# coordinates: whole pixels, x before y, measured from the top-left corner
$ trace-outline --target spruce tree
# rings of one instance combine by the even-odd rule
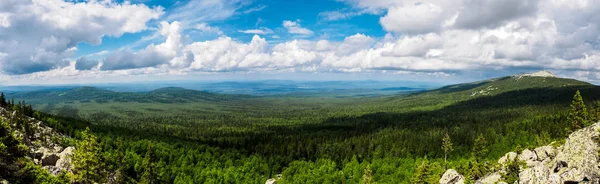
[[[444,170],[448,169],[447,168],[447,155],[451,152],[453,151],[453,147],[450,136],[449,135],[447,130],[444,135],[444,137],[442,141],[442,148],[444,152]]]
[[[81,140],[77,142],[75,152],[73,156],[73,160],[74,172],[76,175],[75,181],[81,183],[88,183],[101,182],[104,177],[102,175],[102,165],[100,151],[101,151],[96,139],[89,128],[85,128],[87,129],[81,133]]]
[[[21,159],[26,155],[29,148],[20,141],[15,135],[15,133],[8,122],[1,118],[0,119],[0,177],[5,179],[12,183],[17,183],[22,180],[17,172],[22,162],[18,160]]]
[[[570,129],[571,132],[589,125],[588,114],[586,106],[583,100],[579,90],[577,90],[577,91],[573,98],[571,105],[571,110],[568,115],[568,120],[571,124]]]
[[[367,166],[364,171],[364,173],[362,179],[363,180],[362,183],[365,184],[374,184],[376,183],[373,178],[372,174],[372,170],[371,170],[370,166]]]
[[[600,121],[600,101],[597,101],[595,106],[596,106],[595,110],[592,112],[591,117],[592,123],[595,123]]]
[[[2,92],[0,95],[0,107],[7,107],[7,103],[6,98],[4,93]]]
[[[476,161],[480,163],[484,161],[484,160],[487,156],[488,152],[489,152],[487,148],[487,142],[482,134],[479,134],[479,135],[475,140],[473,148],[473,155]]]
[[[413,174],[412,182],[410,183],[417,184],[425,184],[430,183],[431,177],[433,174],[433,169],[426,157],[425,160],[418,166],[416,171],[414,175]]]
[[[156,155],[155,151],[153,147],[149,145],[145,156],[142,165],[144,171],[142,175],[139,183],[145,184],[149,184],[158,183],[157,179]]]

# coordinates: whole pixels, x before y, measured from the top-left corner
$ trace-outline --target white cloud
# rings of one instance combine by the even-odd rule
[[[196,72],[234,72],[238,71],[261,72],[277,71],[296,72],[381,72],[405,74],[434,74],[440,76],[474,70],[484,73],[488,71],[549,69],[565,75],[599,81],[600,57],[600,5],[596,0],[569,1],[565,0],[507,0],[502,4],[498,1],[484,0],[480,1],[462,0],[445,1],[437,0],[422,2],[403,0],[348,0],[356,9],[381,16],[379,22],[388,33],[383,39],[361,34],[350,35],[341,41],[328,40],[324,37],[318,40],[280,40],[270,42],[262,36],[273,33],[272,29],[264,28],[238,31],[255,35],[250,42],[245,42],[223,35],[216,39],[196,42],[184,41],[185,22],[174,21],[161,23],[158,37],[167,38],[164,43],[150,45],[140,50],[123,49],[110,54],[105,59],[81,58],[75,62],[66,62],[63,58],[71,55],[76,49],[74,41],[94,41],[78,31],[83,30],[71,26],[74,34],[65,37],[66,31],[55,34],[37,33],[42,35],[25,44],[31,44],[29,52],[8,48],[17,48],[21,42],[0,39],[0,61],[16,56],[26,56],[28,63],[44,66],[44,62],[50,63],[51,71],[31,74],[37,76],[54,76],[63,71],[68,75],[177,75]],[[101,35],[122,34],[126,31],[143,30],[142,25],[115,24],[128,28],[119,27],[115,30],[93,31],[91,38],[101,38]],[[303,28],[298,21],[285,20],[282,26],[291,34],[313,35],[313,31]],[[15,14],[9,14],[0,27],[0,38],[4,38],[5,30],[13,28],[20,21]],[[218,29],[198,22],[194,27],[203,31],[214,31]],[[34,29],[27,29],[21,35],[13,33],[18,41],[31,34],[26,31],[38,32]],[[2,1],[0,5],[0,11],[6,9]],[[268,37],[279,39],[276,34]],[[28,68],[24,65],[16,68]]]
[[[254,12],[262,11],[264,9],[268,7],[269,6],[263,5],[261,5],[259,6],[247,9],[241,12],[244,14],[248,14]]]
[[[314,33],[310,30],[302,27],[301,26],[299,23],[299,21],[294,21],[287,20],[283,21],[283,26],[287,29],[289,33],[293,34],[297,34],[310,35]]]
[[[392,32],[409,33],[437,32],[442,26],[441,22],[446,18],[445,12],[442,7],[436,4],[424,3],[419,4],[409,5],[391,7],[386,15],[382,17],[380,21],[385,30]]]
[[[107,58],[102,61],[100,69],[103,70],[118,70],[136,68],[152,67],[167,63],[176,56],[180,55],[184,44],[182,41],[182,28],[180,22],[174,22],[170,24],[166,22],[161,22],[161,27],[159,31],[160,34],[167,38],[165,42],[157,45],[151,44],[144,49],[136,52],[129,49],[120,50],[110,54]]]
[[[209,24],[204,23],[200,23],[195,26],[195,29],[206,32],[213,32],[219,34],[217,35],[222,35],[224,34],[218,27],[214,27],[207,25]]]
[[[318,15],[318,16],[321,20],[330,21],[334,21],[348,19],[352,17],[353,17],[369,13],[368,11],[364,10],[357,11],[351,10],[341,10],[337,11],[330,11],[320,12]]]
[[[239,32],[247,34],[257,34],[261,35],[272,34],[274,33],[274,31],[268,28],[264,27],[263,27],[259,29],[237,30],[239,31],[237,32]]]
[[[184,28],[192,27],[199,23],[224,20],[236,14],[236,10],[247,4],[242,3],[238,0],[203,0],[201,1],[189,1],[185,3],[180,3],[173,7],[166,16],[165,20],[169,22],[177,21],[181,23]]]
[[[163,13],[162,7],[150,8],[144,5],[130,4],[121,4],[109,1],[80,3],[67,2],[60,0],[35,0],[31,1],[1,1],[0,7],[0,52],[7,53],[6,57],[0,58],[0,68],[4,73],[13,74],[22,74],[43,71],[67,65],[69,63],[64,59],[73,56],[75,50],[78,43],[85,42],[95,45],[100,44],[103,36],[111,36],[118,37],[126,33],[134,33],[147,29],[146,24],[149,20],[158,18]]]

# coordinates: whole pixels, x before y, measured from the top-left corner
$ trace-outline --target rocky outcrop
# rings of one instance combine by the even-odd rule
[[[500,179],[502,178],[500,173],[498,172],[493,172],[495,173],[491,173],[484,176],[475,182],[475,184],[493,184],[497,183],[502,180]]]
[[[60,159],[61,158],[57,155],[55,154],[51,154],[49,155],[48,155],[42,158],[41,162],[42,164],[42,166],[54,166],[56,163],[58,159]]]
[[[464,184],[465,178],[455,170],[453,169],[448,169],[443,175],[439,181],[440,184]]]
[[[58,174],[62,171],[71,171],[71,158],[74,152],[75,147],[67,147],[64,150],[59,141],[66,137],[55,131],[50,127],[45,125],[43,122],[30,117],[19,115],[14,111],[7,110],[0,107],[0,118],[4,119],[10,122],[16,118],[21,122],[27,123],[31,129],[27,132],[20,129],[15,129],[15,134],[23,143],[29,147],[29,153],[27,158],[33,161],[33,162],[42,166],[52,174]],[[11,126],[15,126],[15,124],[11,124]]]
[[[272,178],[270,179],[268,179],[265,184],[276,184],[276,179]]]
[[[518,154],[514,152],[510,152],[506,154],[498,160],[498,164],[503,165],[507,163],[508,161],[513,160],[517,157]]]
[[[500,166],[498,171],[487,175],[475,182],[480,184],[497,183],[502,182],[502,178],[500,173],[506,173],[504,166],[515,159],[526,164],[521,167],[518,175],[520,184],[537,184],[541,183],[550,184],[575,183],[600,183],[599,145],[600,139],[600,122],[576,131],[570,134],[563,145],[556,147],[549,145],[536,148],[532,150],[526,149],[519,154],[512,152],[506,154],[497,161]]]
[[[59,155],[60,158],[59,158],[54,166],[62,170],[70,171],[72,168],[71,160],[74,153],[75,149],[74,147],[66,147]]]

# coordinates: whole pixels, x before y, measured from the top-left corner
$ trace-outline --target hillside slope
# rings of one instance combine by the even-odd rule
[[[600,159],[599,155],[600,147],[600,122],[571,133],[561,146],[557,146],[558,143],[553,143],[549,145],[539,147],[531,150],[527,149],[520,151],[520,153],[512,152],[507,153],[497,161],[499,168],[495,171],[487,174],[483,177],[474,183],[483,184],[506,183],[507,175],[513,175],[517,177],[515,182],[523,184],[539,184],[543,183],[548,184],[571,183],[600,183]],[[442,177],[439,182],[442,184],[457,184],[464,183],[465,178],[453,169],[449,169]],[[522,163],[519,167],[514,167],[516,161]]]
[[[60,103],[87,102],[107,103],[108,102],[129,102],[150,103],[154,102],[163,103],[174,103],[197,102],[216,102],[247,98],[251,96],[241,95],[233,95],[217,94],[206,92],[173,87],[162,88],[147,92],[117,92],[91,87],[81,87],[73,89],[57,91],[42,91],[24,92],[10,93],[9,95],[14,98],[20,100],[24,100],[30,104]]]
[[[57,177],[53,177],[60,175],[73,174],[73,167],[72,162],[75,151],[75,147],[71,145],[72,139],[48,126],[46,123],[25,115],[21,110],[8,110],[7,107],[0,107],[0,181],[5,180],[12,183],[67,183]]]

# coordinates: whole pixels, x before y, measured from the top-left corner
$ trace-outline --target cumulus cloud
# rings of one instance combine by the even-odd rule
[[[3,39],[4,30],[13,28],[20,20],[8,10],[14,10],[0,2],[0,26],[0,59],[3,69],[15,73],[24,73],[36,70],[41,71],[51,69],[77,75],[82,73],[103,75],[124,74],[179,74],[191,72],[226,72],[241,71],[264,72],[270,71],[307,72],[364,72],[369,71],[419,74],[423,73],[442,74],[475,70],[484,72],[489,71],[520,69],[549,69],[565,75],[600,81],[597,74],[600,70],[600,13],[600,4],[595,0],[568,1],[564,0],[509,0],[505,1],[441,0],[422,1],[402,0],[347,0],[357,10],[380,16],[379,22],[388,33],[383,39],[359,33],[348,36],[341,40],[285,40],[270,42],[262,36],[272,34],[273,30],[265,28],[238,31],[242,33],[255,34],[251,41],[244,42],[223,34],[214,40],[196,41],[184,41],[185,22],[173,21],[161,23],[158,32],[167,41],[157,44],[151,44],[140,50],[123,49],[109,54],[106,58],[98,60],[81,58],[73,62],[63,61],[76,50],[76,43],[83,41],[94,43],[94,38],[100,39],[102,35],[120,34],[145,29],[140,25],[115,24],[126,28],[118,27],[121,31],[98,29],[104,31],[91,30],[98,33],[91,36],[78,32],[76,28],[72,36],[40,33],[42,37],[35,37],[35,42],[19,42]],[[285,20],[282,26],[291,34],[312,35],[312,31],[301,26],[299,21]],[[219,29],[198,22],[195,29],[212,32]],[[26,62],[16,62],[6,65],[8,59],[23,55]],[[23,35],[13,33],[12,36],[27,37],[29,31],[36,33],[36,29],[21,30]],[[24,43],[31,45],[29,50],[12,49]],[[129,5],[112,5],[100,4],[107,8]],[[11,5],[27,4],[19,0]],[[40,72],[47,76],[54,72]],[[161,12],[144,7],[152,12]],[[29,17],[35,21],[43,22]]]
[[[162,7],[150,8],[144,5],[131,4],[127,3],[123,4],[109,1],[98,2],[94,1],[83,3],[67,2],[60,0],[45,0],[21,1],[10,0],[0,2],[0,53],[7,53],[4,57],[0,58],[0,69],[6,74],[24,74],[48,70],[65,66],[69,63],[64,59],[73,56],[77,45],[83,41],[95,45],[100,44],[103,36],[111,36],[118,37],[126,33],[138,32],[147,29],[146,24],[149,20],[158,18],[163,13]]]
[[[171,60],[171,59],[180,54],[181,50],[184,45],[181,34],[182,32],[181,24],[178,22],[168,23],[163,21],[161,23],[160,34],[167,38],[165,42],[157,45],[151,44],[144,49],[136,52],[129,49],[120,50],[113,53],[104,59],[100,68],[103,70],[117,70],[137,68],[150,67],[165,64]]]
[[[80,70],[89,70],[97,66],[101,62],[97,60],[92,60],[88,59],[85,57],[80,57],[80,58],[76,60],[75,69]]]
[[[294,21],[286,20],[284,21],[283,22],[283,26],[287,29],[289,33],[294,34],[310,35],[314,33],[311,30],[301,27],[299,21]]]

